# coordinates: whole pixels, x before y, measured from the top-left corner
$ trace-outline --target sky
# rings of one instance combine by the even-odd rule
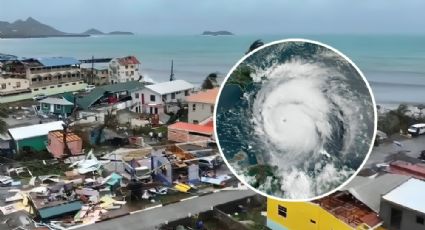
[[[385,34],[425,34],[425,1],[420,0],[277,0],[131,0],[5,0],[0,0],[0,21],[12,22],[18,19],[25,19],[30,16],[42,22],[65,32],[82,32],[92,27],[107,32],[116,30],[129,31],[140,34],[198,34],[205,30],[226,30],[239,34]]]

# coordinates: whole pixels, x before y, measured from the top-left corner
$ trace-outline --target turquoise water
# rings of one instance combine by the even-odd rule
[[[328,44],[339,50],[352,59],[364,73],[366,77],[370,82],[378,103],[398,103],[402,102],[417,103],[425,102],[425,36],[379,35],[379,36],[359,35],[277,35],[235,36],[220,36],[216,37],[204,36],[154,36],[136,35],[134,36],[100,36],[81,38],[45,38],[23,39],[0,39],[0,53],[6,53],[24,57],[57,56],[72,56],[77,58],[110,57],[133,55],[137,56],[142,63],[142,72],[149,78],[159,82],[168,80],[171,60],[174,59],[175,74],[176,78],[184,79],[199,85],[209,72],[218,72],[225,76],[228,70],[237,62],[254,40],[261,39],[266,42],[292,37],[312,39]]]

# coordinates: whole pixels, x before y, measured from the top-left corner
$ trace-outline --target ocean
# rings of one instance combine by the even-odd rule
[[[21,57],[68,56],[84,59],[108,57],[115,57],[127,55],[135,55],[141,62],[141,70],[145,77],[156,82],[168,81],[170,71],[171,60],[174,60],[175,77],[200,85],[209,73],[218,72],[223,78],[230,69],[244,54],[252,42],[257,39],[261,39],[265,42],[288,38],[303,38],[315,40],[325,43],[339,50],[355,62],[369,81],[378,104],[394,104],[405,103],[416,104],[425,103],[425,35],[267,35],[206,36],[194,35],[183,36],[147,35],[139,35],[129,36],[124,35],[120,36],[103,36],[59,38],[4,39],[0,39],[0,53],[12,54]]]

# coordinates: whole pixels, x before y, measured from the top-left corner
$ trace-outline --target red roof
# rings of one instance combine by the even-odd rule
[[[139,60],[134,56],[125,56],[127,57],[118,58],[118,61],[120,65],[131,65],[140,64]]]
[[[205,91],[201,91],[197,93],[186,97],[186,101],[190,102],[194,102],[211,104],[215,104],[215,102],[219,92],[219,88],[213,88],[215,89],[210,89]]]
[[[425,164],[419,163],[414,164],[407,162],[399,160],[390,163],[389,172],[391,173],[405,175],[412,176],[419,179],[425,179]]]
[[[184,131],[201,133],[211,135],[213,132],[213,127],[211,126],[207,126],[189,123],[183,122],[178,122],[168,126],[168,129],[182,130]]]

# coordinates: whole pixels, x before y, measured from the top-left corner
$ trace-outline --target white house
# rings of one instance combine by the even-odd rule
[[[215,103],[219,90],[219,88],[215,88],[195,93],[185,98],[188,103],[188,122],[190,123],[197,124],[202,123],[206,120],[213,116]]]
[[[109,63],[109,81],[111,84],[122,83],[132,81],[136,81],[141,80],[140,78],[141,76],[139,72],[140,68],[140,63],[138,59],[134,56],[127,56],[125,57],[112,59]]]
[[[138,91],[132,93],[133,100],[138,100],[141,105],[139,112],[153,114],[159,114],[164,112],[164,105],[167,104],[168,111],[174,111],[177,103],[185,101],[185,98],[191,94],[195,86],[186,81],[182,80],[175,80],[173,81],[164,82],[151,85],[147,85],[142,89]]]

